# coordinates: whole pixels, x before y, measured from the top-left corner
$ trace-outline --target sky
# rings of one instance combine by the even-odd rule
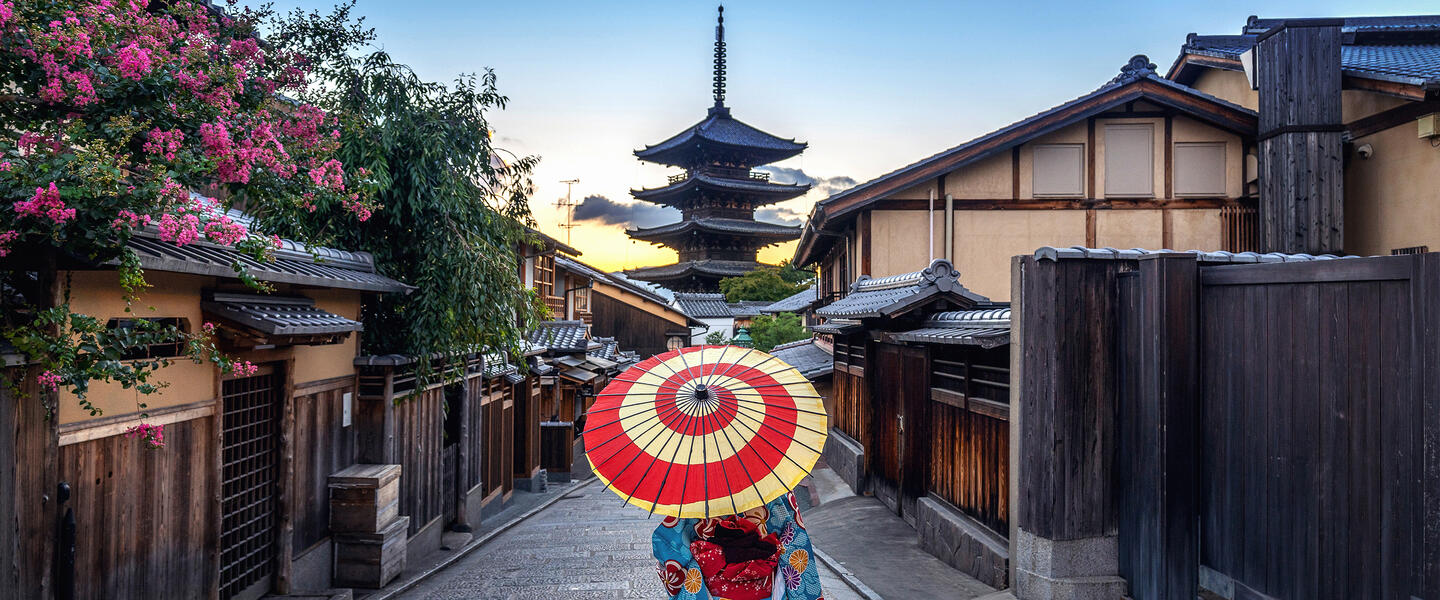
[[[728,62],[726,102],[735,117],[773,134],[810,143],[806,153],[775,165],[776,181],[815,181],[811,193],[761,213],[765,220],[796,223],[829,193],[871,179],[1091,91],[1109,79],[1135,54],[1147,54],[1163,73],[1175,59],[1187,33],[1237,34],[1247,18],[1428,14],[1438,10],[1432,1],[1319,1],[1147,3],[1075,1],[897,2],[737,0],[724,3]],[[687,0],[641,2],[405,0],[358,0],[357,9],[378,32],[380,46],[430,80],[449,81],[459,74],[494,69],[509,106],[491,116],[496,145],[517,154],[540,156],[531,208],[542,231],[580,249],[583,261],[607,271],[674,262],[674,252],[627,238],[626,226],[652,226],[678,219],[678,214],[632,200],[629,189],[662,186],[673,169],[638,162],[632,151],[663,140],[701,120],[712,103],[710,84],[716,3]],[[570,198],[580,206],[572,230],[560,228],[566,217],[555,205],[575,178]],[[762,250],[760,260],[773,263],[792,255],[794,242]],[[276,5],[324,8],[334,2],[281,0]]]

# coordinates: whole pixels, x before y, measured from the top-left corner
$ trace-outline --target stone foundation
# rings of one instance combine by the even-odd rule
[[[944,500],[926,496],[918,500],[915,525],[920,547],[955,568],[994,588],[1008,588],[1009,555],[1008,540],[975,520]]]
[[[857,494],[863,494],[866,490],[868,483],[864,467],[865,463],[865,452],[863,446],[838,429],[831,428],[822,453],[829,468],[840,476],[851,488]]]
[[[1021,600],[1121,600],[1125,598],[1127,587],[1125,580],[1118,576],[1118,537],[1113,535],[1069,540],[1052,540],[1034,535],[1021,528],[1016,528],[1016,553],[1013,558],[1016,564],[1015,596]]]
[[[548,476],[546,470],[540,469],[536,474],[531,477],[518,478],[514,480],[514,486],[516,490],[533,493],[541,493],[547,490]]]

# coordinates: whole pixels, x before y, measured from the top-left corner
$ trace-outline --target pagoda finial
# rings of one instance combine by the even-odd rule
[[[713,83],[715,107],[719,108],[724,107],[726,59],[726,46],[724,38],[723,5],[720,5],[717,21],[714,60]]]

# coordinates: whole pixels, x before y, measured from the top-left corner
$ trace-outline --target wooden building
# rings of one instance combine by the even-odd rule
[[[691,327],[701,324],[669,303],[667,299],[648,287],[638,283],[619,273],[604,273],[574,258],[561,256],[556,259],[556,264],[569,282],[574,307],[569,318],[581,320],[589,324],[591,336],[613,338],[622,348],[647,357],[684,345]]]
[[[1275,238],[1262,250],[1369,255],[1418,253],[1440,248],[1440,204],[1435,201],[1434,175],[1440,167],[1440,125],[1440,15],[1331,18],[1327,19],[1264,19],[1251,16],[1236,35],[1189,35],[1166,78],[1260,112],[1257,138],[1275,141],[1247,173],[1255,177],[1261,201],[1272,198],[1262,234]],[[1287,136],[1302,135],[1317,153],[1310,159],[1291,161],[1290,152],[1311,152]],[[1309,164],[1303,172],[1289,173],[1288,164]]]
[[[933,258],[945,258],[964,274],[965,284],[977,292],[1000,301],[1010,298],[1009,258],[1045,245],[1253,250],[1256,200],[1246,184],[1252,178],[1257,112],[1158,75],[1146,56],[1135,56],[1109,81],[1091,93],[827,198],[814,207],[792,262],[798,266],[818,265],[821,305],[843,296],[856,276],[882,277],[923,269]]]
[[[5,398],[1,431],[27,432],[25,441],[7,437],[5,462],[26,466],[5,473],[0,489],[16,493],[5,516],[12,524],[0,531],[0,544],[12,559],[0,577],[0,588],[44,596],[68,580],[78,597],[247,598],[267,593],[326,587],[331,572],[326,477],[360,459],[355,370],[362,301],[367,294],[405,292],[410,288],[377,272],[369,254],[307,247],[286,240],[271,263],[249,261],[234,251],[202,241],[178,247],[143,231],[130,240],[151,283],[128,312],[115,270],[79,268],[59,275],[70,278],[70,307],[122,329],[137,317],[172,323],[189,332],[214,322],[223,352],[259,366],[254,374],[224,377],[213,365],[180,360],[156,374],[169,385],[140,407],[134,391],[95,381],[87,399],[104,413],[91,415],[68,393],[59,393],[53,421],[37,410],[43,397]],[[68,485],[77,538],[73,578],[66,574],[52,581],[49,569],[59,508],[48,500],[61,482]],[[153,450],[124,432],[141,422],[164,426],[164,449]],[[237,279],[231,263],[248,263],[251,276],[276,287],[272,294],[256,294]],[[150,347],[148,356],[178,356],[175,347]],[[25,529],[44,523],[51,529],[41,532]]]
[[[990,585],[1003,588],[1008,582],[1009,492],[1009,310],[961,286],[958,273],[946,260],[936,260],[922,271],[879,278],[859,277],[845,297],[815,311],[825,322],[814,329],[833,342],[832,433],[824,451],[827,463],[859,493],[871,493],[916,528],[922,546],[952,565]]]

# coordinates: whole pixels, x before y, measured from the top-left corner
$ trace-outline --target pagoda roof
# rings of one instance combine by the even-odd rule
[[[626,276],[644,281],[658,282],[671,281],[696,276],[713,278],[734,277],[741,276],[762,266],[758,261],[708,260],[683,261],[675,264],[652,267],[644,267],[625,271]]]
[[[688,234],[696,231],[710,233],[729,234],[741,237],[767,238],[776,243],[800,237],[802,229],[798,226],[789,226],[752,220],[714,217],[705,217],[686,220],[656,227],[631,229],[626,232],[631,238],[648,241],[654,241]]]
[[[749,194],[758,196],[756,205],[768,204],[797,197],[807,192],[812,187],[808,184],[784,184],[754,179],[740,179],[716,176],[699,172],[679,181],[662,187],[631,190],[632,197],[641,200],[670,205],[676,204],[700,190],[708,190]]]
[[[728,107],[717,106],[710,109],[706,118],[672,137],[659,143],[634,152],[640,160],[675,166],[690,166],[698,162],[697,157],[721,154],[742,154],[748,157],[751,165],[769,164],[797,155],[807,148],[807,144],[769,134],[732,117]]]

